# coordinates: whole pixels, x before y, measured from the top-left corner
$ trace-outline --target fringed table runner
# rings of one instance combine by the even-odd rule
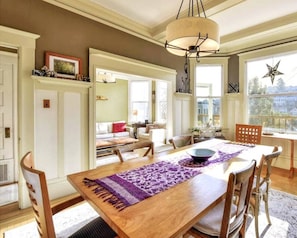
[[[86,178],[84,179],[84,183],[88,186],[96,186],[94,190],[95,193],[118,209],[121,210],[159,193],[187,180],[201,173],[198,171],[165,161],[161,161],[153,164],[143,166],[139,168],[116,174],[102,178],[93,180]]]
[[[248,144],[242,144],[234,142],[228,142],[226,143],[221,143],[212,147],[211,149],[213,149],[217,151],[212,157],[207,160],[203,162],[198,163],[193,160],[190,155],[186,154],[181,157],[178,161],[178,164],[182,166],[194,168],[205,167],[213,164],[220,163],[224,162],[239,155],[243,150],[246,150],[252,147],[254,147],[254,145]]]

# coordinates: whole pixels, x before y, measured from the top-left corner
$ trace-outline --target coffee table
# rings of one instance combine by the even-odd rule
[[[113,148],[137,142],[139,140],[134,138],[128,137],[115,137],[117,138],[103,139],[96,139],[96,157],[100,157],[113,154]]]

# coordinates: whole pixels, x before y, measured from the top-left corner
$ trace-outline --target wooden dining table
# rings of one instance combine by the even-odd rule
[[[122,210],[117,209],[113,206],[106,202],[95,193],[91,187],[86,186],[83,182],[84,178],[88,178],[92,179],[101,178],[117,173],[119,173],[161,161],[172,161],[186,154],[187,150],[194,148],[211,148],[220,143],[229,143],[225,140],[214,139],[207,141],[191,145],[154,155],[130,160],[123,162],[118,162],[101,166],[94,169],[68,175],[68,180],[86,201],[89,202],[98,213],[120,237],[151,237],[149,238],[158,237],[162,238],[173,237],[180,237],[211,209],[224,199],[229,172],[245,165],[253,159],[260,161],[262,154],[268,154],[272,152],[273,148],[272,146],[257,145],[241,153],[237,156],[210,169],[153,196],[139,202]]]

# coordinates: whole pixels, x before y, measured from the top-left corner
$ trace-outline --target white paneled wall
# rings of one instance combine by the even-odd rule
[[[82,116],[81,109],[81,95],[78,93],[67,93],[67,91],[64,95],[64,174],[68,174],[81,171],[82,169],[82,165],[81,161],[82,155],[82,148],[83,142],[81,132],[81,114]]]
[[[35,149],[34,154],[36,167],[45,172],[47,179],[50,197],[53,199],[75,192],[73,188],[66,179],[67,175],[73,173],[88,169],[89,159],[89,144],[88,140],[89,126],[89,93],[90,83],[78,82],[74,80],[68,80],[39,77],[35,79],[34,117],[35,123],[35,140],[34,144]],[[45,105],[45,99],[47,103],[49,106]]]
[[[175,118],[174,123],[175,124],[174,129],[175,127],[174,135],[180,135],[189,133],[189,129],[191,128],[191,108],[192,100],[191,102],[192,97],[190,94],[176,93],[175,92],[174,104],[173,106],[174,110],[174,114]]]
[[[241,95],[236,93],[234,94],[226,94],[225,101],[225,106],[226,110],[224,110],[223,115],[224,120],[222,121],[224,122],[223,129],[223,135],[224,135],[226,139],[233,140],[235,139],[234,134],[235,136],[235,126],[233,126],[237,123],[242,122],[243,118],[243,109],[241,99]]]
[[[49,90],[45,90],[39,89],[35,91],[35,155],[34,153],[35,160],[35,164],[36,168],[45,172],[48,179],[57,178],[58,176],[58,119],[58,95],[57,91]],[[43,108],[43,99],[49,100],[50,104],[50,108]]]

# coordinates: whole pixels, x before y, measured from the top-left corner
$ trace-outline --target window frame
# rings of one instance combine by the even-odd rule
[[[193,105],[192,126],[193,128],[198,126],[198,109],[197,100],[196,91],[196,67],[197,65],[214,66],[221,66],[221,96],[212,96],[208,98],[220,98],[221,100],[220,115],[220,127],[224,127],[224,121],[225,115],[223,114],[225,106],[224,103],[224,99],[225,91],[227,87],[228,71],[228,58],[230,57],[212,57],[210,58],[201,58],[198,63],[194,58],[190,60],[191,69],[190,74],[190,78],[193,78]],[[203,97],[199,97],[202,98],[206,98],[204,95]]]
[[[157,122],[166,123],[167,123],[168,117],[168,83],[165,81],[160,80],[156,80],[155,83],[155,89],[153,92],[152,98],[152,102],[155,103],[155,119]],[[162,117],[160,114],[161,114],[160,103],[161,102],[160,98],[160,94],[162,94],[162,92],[160,92],[160,83],[163,84],[163,82],[166,86],[166,117],[164,120]]]
[[[297,51],[292,51],[290,52],[285,52],[277,54],[268,55],[264,57],[252,59],[245,62],[246,74],[246,85],[247,91],[246,89],[247,105],[247,119],[249,124],[257,124],[263,126],[263,131],[275,133],[275,132],[282,133],[293,134],[297,134],[297,131],[289,130],[286,122],[291,121],[291,126],[297,122],[297,115],[290,113],[285,114],[281,114],[281,110],[276,112],[276,113],[264,115],[260,114],[250,115],[250,104],[251,100],[256,99],[265,99],[272,102],[271,104],[272,110],[276,101],[290,100],[285,98],[293,96],[297,98],[297,92],[292,91],[288,92],[261,94],[262,93],[253,94],[249,94],[249,84],[252,79],[248,79],[248,64],[254,62],[265,59],[273,61],[275,57],[276,58],[289,56],[294,54],[297,58]],[[278,79],[283,76],[276,76],[274,80],[274,87]],[[258,120],[262,121],[260,123],[256,122]],[[274,67],[276,63],[270,66]],[[292,84],[287,86],[293,86]],[[284,110],[287,112],[289,110]],[[272,126],[270,125],[272,122]]]
[[[260,49],[248,52],[238,54],[239,58],[239,88],[240,102],[242,110],[241,109],[242,113],[237,117],[237,121],[239,121],[242,123],[248,123],[248,106],[247,89],[248,91],[247,84],[247,72],[246,62],[252,60],[270,57],[273,55],[277,55],[286,54],[290,53],[297,52],[297,42],[290,42]]]
[[[142,122],[144,122],[146,120],[151,121],[152,119],[152,80],[145,79],[145,80],[130,79],[128,85],[128,100],[129,98],[128,105],[128,121],[133,123],[141,121]],[[132,105],[133,107],[132,95],[132,85],[133,83],[137,83],[139,82],[147,82],[148,84],[148,102],[147,100],[148,106],[148,118],[144,118],[144,120],[140,119],[136,118],[138,119],[133,118],[133,112]],[[145,101],[139,101],[140,102],[147,102]],[[139,102],[137,101],[135,101],[135,102]]]

